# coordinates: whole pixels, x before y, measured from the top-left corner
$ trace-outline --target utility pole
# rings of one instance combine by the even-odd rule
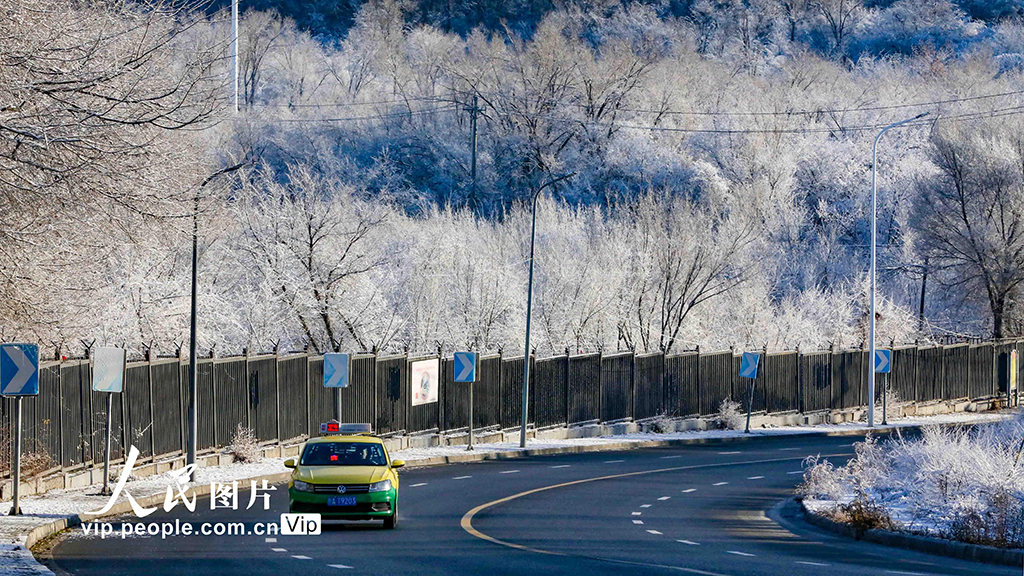
[[[536,226],[536,208],[538,199],[542,190],[558,182],[572,177],[575,172],[551,179],[542,185],[533,192],[531,200],[532,210],[531,240],[530,247],[526,328],[522,396],[520,447],[525,448],[528,416],[528,402],[530,355],[530,338],[532,307],[532,290],[534,266],[534,257]]]
[[[869,356],[867,364],[868,380],[868,427],[874,427],[875,381],[875,356],[876,352],[875,335],[876,282],[877,194],[876,174],[877,162],[877,145],[882,135],[887,131],[926,116],[929,112],[924,112],[914,117],[888,125],[881,130],[874,140],[872,150],[872,187],[871,210],[871,235],[870,276],[869,347]]]
[[[239,75],[238,52],[238,26],[239,0],[232,0],[232,40],[231,44],[232,56],[233,80],[233,104],[235,113],[239,112]]]
[[[475,210],[478,204],[477,193],[477,115],[481,110],[478,106],[478,97],[474,94],[472,106],[465,109],[471,113],[471,129],[472,133],[471,140],[471,191],[468,203],[470,208]]]

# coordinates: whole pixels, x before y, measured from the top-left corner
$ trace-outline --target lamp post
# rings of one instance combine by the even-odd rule
[[[576,173],[572,172],[552,179],[542,185],[533,192],[531,200],[532,212],[531,237],[529,264],[527,308],[522,397],[520,447],[525,448],[528,413],[529,370],[530,364],[530,336],[532,309],[532,290],[534,266],[534,258],[536,223],[536,208],[540,192],[546,188],[571,177]]]
[[[195,464],[197,451],[197,298],[198,276],[198,226],[200,195],[200,190],[217,177],[237,170],[248,164],[248,159],[239,163],[219,170],[209,175],[196,189],[193,201],[193,211],[191,289],[190,335],[189,378],[188,433],[188,438],[186,460],[187,465]],[[188,481],[195,482],[196,477],[195,468],[193,468]]]
[[[874,427],[874,411],[875,389],[874,367],[876,350],[875,339],[876,278],[877,198],[876,170],[877,160],[877,145],[884,132],[922,118],[929,113],[925,112],[913,117],[883,127],[874,140],[872,150],[872,187],[871,220],[870,288],[869,337],[869,358],[867,363],[868,383],[868,427]]]

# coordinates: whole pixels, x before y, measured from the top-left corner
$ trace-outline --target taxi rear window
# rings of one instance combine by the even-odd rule
[[[307,445],[301,458],[300,464],[306,466],[383,466],[387,464],[382,446],[378,444],[354,442],[318,442]]]

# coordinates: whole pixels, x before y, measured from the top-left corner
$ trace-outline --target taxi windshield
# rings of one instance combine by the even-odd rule
[[[300,464],[304,466],[385,466],[387,462],[381,444],[357,442],[318,442],[307,445],[302,455]]]

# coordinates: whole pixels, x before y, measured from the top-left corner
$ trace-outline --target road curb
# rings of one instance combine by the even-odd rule
[[[848,524],[836,522],[822,515],[808,510],[801,499],[793,498],[798,504],[805,520],[809,523],[823,529],[845,537],[887,546],[912,550],[942,556],[990,564],[1020,567],[1024,562],[1024,550],[998,548],[991,546],[973,544],[914,534],[877,529],[859,530]]]

